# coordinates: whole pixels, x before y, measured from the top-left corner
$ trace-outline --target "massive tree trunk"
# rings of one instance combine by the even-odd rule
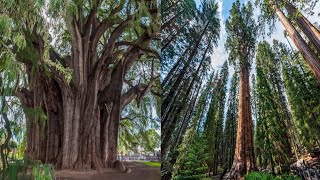
[[[289,21],[287,18],[280,9],[280,8],[275,5],[271,0],[270,3],[275,11],[276,14],[291,38],[303,56],[307,63],[309,67],[317,79],[319,82],[320,80],[320,61],[313,51],[308,45],[297,31]]]
[[[117,158],[118,131],[121,111],[121,105],[122,74],[120,70],[114,74],[115,78],[108,89],[109,93],[104,95],[110,99],[101,103],[97,100],[99,96],[97,83],[98,81],[91,79],[86,93],[84,94],[71,87],[66,86],[61,88],[55,80],[39,76],[35,77],[31,82],[32,86],[29,98],[21,98],[24,106],[35,108],[39,108],[46,114],[47,120],[43,119],[39,116],[29,116],[27,111],[27,145],[25,154],[26,158],[34,160],[40,160],[45,163],[52,163],[59,169],[86,169],[108,167],[112,167],[114,162]],[[118,69],[122,69],[120,65]]]
[[[47,120],[32,116],[28,116],[28,109],[26,109],[27,119],[27,137],[26,158],[34,160],[40,160],[45,163],[52,163],[59,169],[95,169],[105,167],[112,167],[114,162],[117,158],[118,131],[121,112],[124,106],[130,102],[133,98],[138,96],[142,97],[142,92],[144,93],[150,89],[150,86],[140,84],[124,94],[121,94],[123,83],[123,71],[124,67],[121,62],[112,74],[110,83],[103,91],[99,91],[98,78],[88,80],[87,90],[83,93],[72,86],[61,86],[53,79],[45,77],[39,74],[31,80],[32,87],[29,94],[25,94],[24,98],[20,98],[24,107],[40,108],[46,114]]]
[[[18,53],[17,59],[25,64],[28,77],[28,88],[21,89],[17,94],[25,110],[27,122],[25,158],[33,160],[40,160],[44,163],[54,164],[57,169],[99,169],[105,167],[112,167],[117,158],[118,134],[121,112],[134,98],[139,103],[144,96],[149,92],[155,79],[153,72],[155,71],[153,63],[149,82],[145,83],[128,84],[127,92],[123,92],[125,76],[141,56],[146,55],[153,61],[159,59],[158,52],[151,48],[152,39],[159,35],[154,28],[151,33],[147,27],[132,42],[122,41],[121,35],[125,32],[134,16],[129,14],[123,21],[107,18],[100,22],[97,16],[97,9],[93,8],[83,23],[74,18],[68,29],[71,35],[71,56],[63,57],[49,47],[49,61],[58,63],[66,69],[71,69],[72,81],[68,82],[64,74],[55,67],[45,63],[44,55],[46,48],[44,37],[35,31],[30,31],[27,37],[27,48]],[[111,12],[115,14],[120,11],[125,2],[120,5]],[[104,39],[105,44],[100,45],[103,51],[97,50],[102,38]],[[157,12],[150,10],[153,20],[157,17]],[[30,58],[24,55],[31,53],[35,56]],[[107,31],[111,31],[107,37],[102,37]]]
[[[309,39],[312,43],[318,52],[319,54],[320,52],[320,33],[318,29],[314,26],[289,2],[288,1],[285,5],[285,7],[289,15],[297,18],[295,18],[299,27]]]
[[[245,174],[255,169],[255,160],[253,142],[252,122],[251,111],[250,100],[249,71],[249,67],[243,61],[240,65],[240,81],[239,92],[238,119],[238,123],[236,143],[236,147],[235,151],[233,164],[230,173],[231,179],[238,179]]]

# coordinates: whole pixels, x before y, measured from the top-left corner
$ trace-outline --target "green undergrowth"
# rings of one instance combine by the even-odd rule
[[[35,164],[37,165],[33,166],[32,171],[32,175],[33,179],[38,180],[51,180],[55,179],[54,176],[54,169],[52,165],[50,164]]]
[[[279,175],[276,176],[269,173],[261,172],[253,172],[245,176],[245,180],[300,180],[300,178],[296,176],[287,174],[283,174]]]
[[[143,164],[144,164],[151,167],[161,167],[161,163],[159,162],[143,162]]]
[[[9,163],[7,168],[0,173],[1,180],[3,180],[7,179],[12,180],[29,179],[38,180],[51,180],[55,179],[54,176],[54,169],[52,165],[48,164],[42,164],[41,162],[35,161],[20,160],[16,160]]]

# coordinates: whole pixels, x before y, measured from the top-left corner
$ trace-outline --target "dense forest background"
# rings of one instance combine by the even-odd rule
[[[238,0],[233,2],[209,1],[165,1],[161,2],[162,21],[161,32],[163,37],[161,44],[162,55],[161,82],[163,92],[161,112],[162,168],[162,179],[200,179],[208,177],[237,179],[253,171],[257,171],[261,173],[251,173],[246,178],[275,178],[279,175],[286,179],[319,175],[318,171],[320,140],[319,94],[320,90],[319,82],[320,52],[319,46],[320,39],[319,26],[316,21],[320,19],[317,13],[319,4],[315,1],[277,1],[267,0],[242,2]],[[230,5],[230,10],[220,7],[224,4]],[[229,11],[227,18],[225,12]]]

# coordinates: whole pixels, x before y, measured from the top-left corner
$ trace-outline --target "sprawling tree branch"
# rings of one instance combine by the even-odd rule
[[[136,99],[138,106],[139,106],[142,99],[151,89],[153,84],[154,79],[151,79],[149,83],[147,84],[140,83],[134,86],[121,96],[121,107],[122,109],[127,105],[134,99]]]
[[[128,46],[132,46],[136,47],[141,50],[147,53],[151,53],[149,54],[154,55],[155,58],[160,59],[161,59],[160,53],[155,49],[151,48],[153,47],[148,46],[146,47],[136,42],[131,42],[123,41],[119,41],[121,42],[117,42],[116,45],[117,46],[121,46],[125,45]]]
[[[108,16],[110,17],[103,20],[99,23],[98,27],[94,29],[90,38],[91,46],[91,51],[94,52],[96,51],[98,44],[99,40],[106,31],[115,24],[119,21],[122,21],[113,17],[115,16]],[[120,5],[115,8],[112,10],[110,14],[113,15],[119,12],[123,7],[125,3],[125,0],[121,0]],[[126,19],[130,19],[132,18],[128,18]]]

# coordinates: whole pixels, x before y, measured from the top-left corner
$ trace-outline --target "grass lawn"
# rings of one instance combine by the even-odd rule
[[[161,163],[159,162],[143,162],[143,164],[144,164],[151,167],[161,167]]]

